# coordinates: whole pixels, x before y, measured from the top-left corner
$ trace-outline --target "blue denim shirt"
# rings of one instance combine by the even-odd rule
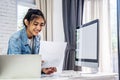
[[[33,50],[31,49],[28,43],[28,39],[26,31],[26,28],[23,28],[23,29],[15,33],[10,37],[8,45],[8,49],[7,54],[38,54],[39,53],[40,45],[40,37],[39,36],[35,36],[33,40],[33,44],[34,42],[33,46]]]

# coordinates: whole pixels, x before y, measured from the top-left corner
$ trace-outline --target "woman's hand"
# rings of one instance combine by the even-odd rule
[[[41,62],[41,65],[43,65],[45,61],[43,59]]]
[[[50,67],[48,68],[42,68],[42,72],[46,74],[51,74],[57,71],[56,67]]]

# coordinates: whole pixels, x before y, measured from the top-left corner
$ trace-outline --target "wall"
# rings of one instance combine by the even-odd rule
[[[9,38],[11,35],[12,33],[13,35],[13,31],[14,33],[17,29],[16,25],[17,27],[17,14],[16,16],[17,12],[17,11],[16,7],[17,9],[16,0],[0,0],[0,56],[2,54],[6,54],[7,52],[7,48],[8,44],[7,46]]]

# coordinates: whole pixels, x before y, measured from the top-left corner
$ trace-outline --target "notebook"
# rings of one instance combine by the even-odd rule
[[[0,79],[3,78],[3,79],[5,78],[9,79],[18,78],[40,78],[41,76],[41,55],[0,55]]]

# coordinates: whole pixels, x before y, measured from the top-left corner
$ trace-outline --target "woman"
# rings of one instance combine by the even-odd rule
[[[10,54],[8,55],[13,54],[37,54],[39,53],[40,45],[40,36],[38,35],[39,33],[45,25],[46,23],[43,13],[39,10],[37,9],[29,9],[23,20],[23,23],[25,27],[21,30],[15,33],[10,37],[8,46],[8,50],[7,54]],[[50,74],[54,72],[56,72],[56,68],[55,67],[52,67],[48,68],[44,68],[43,67],[42,72],[46,74]]]

